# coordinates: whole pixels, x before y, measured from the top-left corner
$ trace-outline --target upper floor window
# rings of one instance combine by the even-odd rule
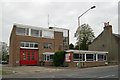
[[[49,49],[53,48],[52,47],[52,43],[44,43],[44,48]]]
[[[41,36],[39,34],[39,30],[37,30],[31,29],[31,36],[37,37]]]
[[[38,43],[32,42],[21,42],[20,45],[21,43],[20,47],[23,48],[38,48]]]
[[[18,28],[17,26],[16,30],[16,34],[19,35],[28,35],[29,33],[29,29],[27,28]]]
[[[54,32],[52,31],[42,30],[42,37],[49,38],[54,38]]]

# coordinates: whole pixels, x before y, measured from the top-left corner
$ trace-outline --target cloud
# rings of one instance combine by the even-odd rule
[[[96,8],[92,10],[91,10],[83,16],[81,18],[81,24],[85,23],[89,24],[94,31],[96,36],[100,34],[102,32],[103,28],[103,23],[106,22],[110,21],[110,25],[111,23],[113,26],[113,31],[114,33],[118,33],[118,26],[117,24],[118,14],[117,12],[118,6],[116,2],[112,3],[114,2],[46,2],[41,3],[39,2],[4,2],[2,6],[3,12],[2,10],[3,16],[2,20],[3,25],[2,29],[3,33],[2,35],[3,37],[3,41],[9,43],[9,38],[13,23],[19,23],[32,25],[37,26],[44,27],[48,28],[48,15],[49,13],[49,17],[50,25],[53,26],[59,27],[66,28],[70,29],[70,43],[75,43],[75,41],[74,34],[76,30],[78,25],[77,24],[77,20],[78,16],[82,14],[84,12],[89,8],[94,5],[96,6]]]

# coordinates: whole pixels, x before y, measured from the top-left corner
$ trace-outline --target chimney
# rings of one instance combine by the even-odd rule
[[[105,21],[104,26],[104,31],[108,31],[106,32],[112,33],[112,25],[109,25],[109,22],[106,23]]]

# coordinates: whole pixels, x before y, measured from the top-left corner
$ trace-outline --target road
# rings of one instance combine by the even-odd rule
[[[72,68],[66,69],[63,71],[53,72],[49,72],[45,73],[37,72],[33,74],[34,73],[27,74],[23,74],[19,75],[21,74],[17,75],[19,74],[4,75],[3,78],[118,78],[118,66],[116,65],[112,66],[105,66],[99,67],[85,68],[80,69],[76,68]]]

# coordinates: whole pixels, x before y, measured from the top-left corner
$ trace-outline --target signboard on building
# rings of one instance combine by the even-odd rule
[[[70,62],[71,60],[71,54],[69,53],[65,55],[65,60],[66,62]]]

